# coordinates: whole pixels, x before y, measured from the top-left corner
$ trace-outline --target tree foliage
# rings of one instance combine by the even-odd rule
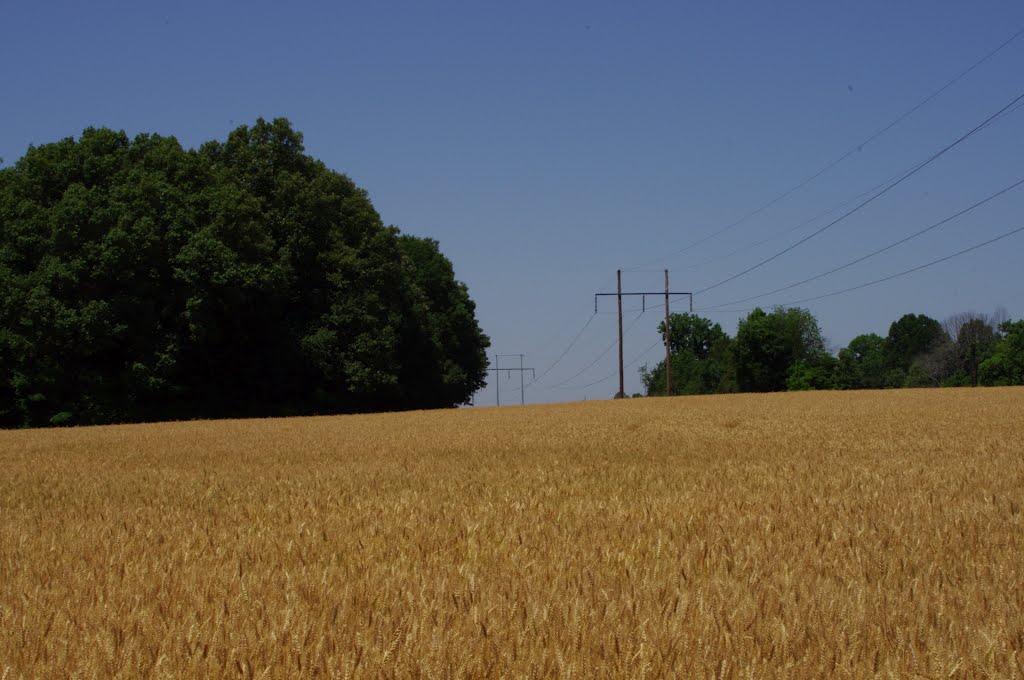
[[[718,324],[694,314],[683,313],[670,315],[671,385],[673,395],[721,393],[735,391],[735,383],[731,340]],[[664,359],[653,368],[645,366],[641,369],[641,377],[648,395],[666,395],[666,369]],[[664,342],[666,324],[662,321],[657,328]]]
[[[889,368],[907,372],[916,359],[936,349],[949,339],[938,321],[925,315],[906,314],[890,326],[886,344],[886,361]]]
[[[754,309],[746,318],[740,321],[736,338],[736,372],[738,388],[742,391],[765,392],[786,390],[791,367],[799,361],[811,367],[819,365],[826,355],[824,341],[815,317],[807,310],[799,308],[784,308],[778,307],[768,314],[759,308]]]
[[[970,385],[974,386],[978,385],[978,373],[980,365],[991,356],[995,348],[997,339],[996,330],[984,318],[972,318],[960,326],[956,337],[957,355],[960,370],[969,381]]]
[[[906,314],[891,325],[887,338],[873,333],[857,336],[835,356],[827,352],[817,321],[808,310],[778,308],[769,313],[757,308],[740,322],[736,338],[730,338],[719,325],[693,314],[677,314],[671,316],[672,388],[673,395],[742,391],[853,389],[1024,384],[1024,321],[1012,322],[1001,308],[993,316],[967,312],[948,317],[941,323],[924,315]],[[665,395],[665,361],[652,368],[645,366],[640,371],[647,395]],[[664,338],[664,322],[657,327]]]
[[[978,372],[979,384],[994,386],[1024,385],[1024,320],[1013,321],[1007,320],[1000,324],[999,329],[1000,336],[994,344],[990,356],[980,363]]]
[[[839,389],[876,389],[886,387],[902,386],[902,378],[897,377],[894,385],[886,364],[886,339],[876,334],[872,333],[858,336],[852,340],[847,347],[840,350],[836,367],[835,387]]]
[[[174,418],[275,415],[450,406],[465,402],[484,381],[488,341],[476,324],[473,302],[434,241],[401,235],[396,228],[384,226],[363,190],[303,152],[302,136],[285,120],[259,121],[194,150],[184,150],[174,138],[88,128],[80,137],[32,148],[15,165],[0,172],[0,423],[7,426],[120,422]]]
[[[787,373],[786,389],[792,391],[821,390],[836,389],[836,371],[837,359],[829,354],[823,353],[812,360],[802,359],[795,362],[791,365]]]

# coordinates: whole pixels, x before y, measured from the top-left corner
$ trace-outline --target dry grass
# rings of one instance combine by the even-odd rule
[[[1022,677],[1024,672],[1024,389],[987,389],[685,398],[332,418],[191,423],[0,433],[0,677],[318,677]]]

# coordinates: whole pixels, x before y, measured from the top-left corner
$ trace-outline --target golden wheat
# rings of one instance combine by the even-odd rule
[[[0,433],[0,678],[123,677],[433,677],[1023,677],[1024,660],[1024,389],[1004,389],[720,396],[344,417],[185,423]]]

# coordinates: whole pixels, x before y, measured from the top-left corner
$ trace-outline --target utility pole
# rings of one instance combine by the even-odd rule
[[[500,407],[500,381],[499,379],[500,371],[513,372],[519,372],[521,379],[521,404],[525,405],[525,388],[524,375],[526,371],[531,372],[531,376],[535,378],[535,369],[523,366],[524,354],[495,354],[494,368],[487,368],[488,372],[495,371],[496,403]],[[514,357],[518,356],[520,360],[520,364],[519,368],[503,368],[499,366],[499,360],[503,357]]]
[[[598,310],[598,298],[605,296],[616,296],[618,305],[619,363],[619,387],[618,398],[624,398],[624,361],[623,356],[624,350],[622,322],[622,298],[626,296],[642,296],[642,309],[646,310],[646,295],[656,296],[662,294],[658,292],[622,292],[621,275],[621,270],[617,270],[618,289],[616,293],[595,293],[595,314]],[[668,282],[668,270],[665,269],[665,284],[666,330],[665,336],[666,356],[666,395],[670,394],[670,380],[668,371],[670,370],[669,305],[669,296],[674,295],[678,296],[685,295],[689,297],[691,314],[693,309],[692,292],[670,292]]]
[[[670,324],[669,301],[669,285],[668,270],[666,267],[665,272],[665,338],[666,360],[666,396],[671,396],[671,363],[670,340]]]
[[[623,354],[623,329],[622,306],[622,297],[621,268],[617,272],[618,292],[617,290],[618,312],[618,333],[619,367],[619,389],[618,396],[620,399],[624,398],[624,377]]]
[[[535,377],[535,372],[533,368],[524,368],[524,354],[520,353],[521,354],[496,354],[495,357],[496,361],[495,366],[497,367],[497,363],[498,359],[503,358],[518,357],[520,365],[518,369],[498,369],[496,370],[518,371],[521,379],[521,405],[525,405],[525,382],[524,377],[526,371],[530,371]]]

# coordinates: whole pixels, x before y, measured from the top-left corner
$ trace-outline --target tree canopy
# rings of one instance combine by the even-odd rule
[[[280,415],[439,407],[463,404],[485,382],[487,338],[476,323],[474,304],[435,241],[407,235],[383,224],[363,189],[305,153],[302,137],[285,119],[259,120],[195,150],[185,150],[174,138],[142,134],[133,139],[110,129],[88,129],[79,137],[31,148],[15,165],[0,170],[0,424],[7,426],[102,423],[179,418]]]
[[[673,394],[705,394],[734,391],[735,373],[732,363],[732,341],[719,324],[693,314],[685,313],[670,315],[671,386]],[[641,377],[648,395],[664,395],[666,391],[665,361],[661,361],[652,370],[645,366],[641,369]],[[657,328],[664,342],[666,324],[662,321]]]
[[[742,391],[765,392],[786,390],[791,367],[799,363],[812,368],[824,360],[825,346],[817,321],[809,311],[801,308],[779,308],[767,313],[758,307],[739,323],[736,338],[736,371],[738,388]]]
[[[950,317],[941,322],[924,315],[906,314],[892,324],[886,338],[873,333],[858,335],[835,356],[828,352],[816,319],[807,309],[777,308],[769,312],[757,308],[740,320],[735,340],[729,337],[716,322],[691,314],[673,314],[671,320],[672,395],[743,391],[814,390],[826,389],[870,389],[931,386],[1024,385],[1024,321],[1008,321],[1004,309],[990,316],[967,311]],[[665,361],[640,368],[647,396],[665,395]],[[664,339],[665,323],[660,322],[657,329]]]
[[[889,368],[906,372],[910,369],[914,360],[936,349],[949,338],[938,321],[925,315],[906,314],[891,324],[887,338],[886,349],[886,359]]]
[[[991,350],[990,354],[980,362],[978,372],[979,384],[995,386],[1024,385],[1024,320],[1012,321],[1006,320],[998,326],[999,335]]]
[[[896,385],[888,385],[889,373],[886,366],[886,339],[876,334],[872,333],[855,337],[846,348],[840,349],[836,371],[835,386],[840,389],[874,389],[902,384],[902,377]]]

